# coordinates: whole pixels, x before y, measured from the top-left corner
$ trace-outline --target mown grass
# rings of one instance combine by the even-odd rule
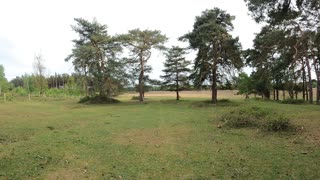
[[[0,104],[0,179],[28,179],[32,178],[49,179],[154,179],[270,179],[320,179],[320,153],[320,106],[312,105],[288,105],[274,102],[234,100],[222,100],[219,105],[213,106],[203,99],[188,97],[179,102],[174,101],[171,97],[156,97],[148,96],[147,103],[139,103],[126,96],[121,96],[119,104],[105,105],[86,105],[80,104],[74,99],[19,101],[14,101]],[[221,115],[241,106],[256,106],[273,110],[285,114],[298,129],[294,132],[268,132],[253,128],[220,128],[220,119]]]

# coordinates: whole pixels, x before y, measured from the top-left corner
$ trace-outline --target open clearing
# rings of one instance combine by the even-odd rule
[[[320,106],[312,105],[286,105],[275,102],[268,102],[251,100],[247,101],[243,100],[241,96],[233,96],[234,92],[226,92],[226,96],[219,94],[220,99],[229,97],[231,101],[222,102],[216,106],[211,105],[203,100],[208,100],[209,93],[200,94],[195,92],[181,93],[182,101],[178,102],[174,101],[174,93],[146,93],[147,102],[142,104],[130,100],[133,94],[128,94],[120,96],[121,103],[112,105],[80,105],[75,99],[53,100],[40,99],[29,101],[14,101],[4,104],[0,102],[0,179],[27,179],[31,178],[50,179],[189,179],[217,179],[221,178],[252,179],[320,179]],[[257,106],[281,112],[289,117],[297,128],[297,132],[274,133],[246,128],[241,129],[219,128],[221,123],[218,119],[222,114],[240,106]]]

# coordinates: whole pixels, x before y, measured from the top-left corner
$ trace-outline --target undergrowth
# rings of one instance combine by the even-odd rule
[[[257,128],[268,131],[287,131],[293,129],[292,125],[287,117],[271,110],[258,107],[244,106],[246,107],[242,107],[231,110],[221,116],[220,120],[224,122],[223,126],[234,128],[247,128],[245,127],[253,128]]]

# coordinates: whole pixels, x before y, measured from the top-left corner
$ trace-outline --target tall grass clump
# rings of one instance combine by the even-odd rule
[[[259,107],[251,106],[246,106],[244,107],[240,107],[229,111],[222,115],[220,119],[223,123],[224,122],[223,126],[234,128],[257,128],[262,129],[268,131],[285,131],[290,130],[292,126],[288,118],[272,110]]]

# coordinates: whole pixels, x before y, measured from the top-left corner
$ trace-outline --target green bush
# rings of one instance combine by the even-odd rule
[[[141,98],[138,96],[134,96],[130,99],[133,100],[139,100]]]
[[[97,96],[91,97],[87,96],[85,97],[80,99],[79,103],[92,104],[110,104],[119,103],[120,101],[109,97],[103,96]]]
[[[291,126],[288,118],[287,118],[283,116],[279,115],[277,116],[269,116],[265,124],[265,128],[269,131],[285,131],[291,128],[289,127]]]
[[[221,116],[220,120],[224,122],[224,126],[234,128],[242,128],[249,127],[260,128],[264,130],[271,131],[285,131],[290,129],[291,125],[289,119],[284,116],[277,113],[269,109],[265,109],[257,107],[241,107],[230,111],[226,113]]]
[[[14,89],[14,92],[19,95],[22,96],[27,96],[28,95],[28,91],[25,89],[21,87],[18,87]]]
[[[281,102],[284,104],[301,104],[305,103],[303,100],[299,99],[300,100],[292,99],[286,99]]]
[[[222,121],[224,121],[224,125],[230,127],[240,128],[241,127],[254,127],[258,126],[259,122],[257,121],[260,121],[262,117],[264,117],[269,114],[268,113],[267,111],[262,109],[258,107],[242,107],[230,111],[230,112],[224,114],[221,118]]]

